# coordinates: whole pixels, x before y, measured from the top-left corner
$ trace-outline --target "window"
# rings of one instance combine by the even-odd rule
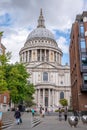
[[[80,24],[80,33],[83,34],[84,34],[84,25],[82,24]]]
[[[47,72],[43,72],[43,81],[48,81],[48,73]]]
[[[86,57],[82,57],[82,65],[87,65],[87,58]]]
[[[6,95],[5,97],[4,95],[4,103],[6,103],[7,99]]]
[[[84,84],[87,84],[87,75],[85,75],[83,76]]]
[[[64,99],[64,92],[60,92],[60,99]]]
[[[81,39],[80,42],[81,49],[85,49],[86,47],[85,43],[85,39]]]

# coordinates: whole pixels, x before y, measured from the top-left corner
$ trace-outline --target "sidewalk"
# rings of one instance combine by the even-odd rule
[[[69,129],[75,130],[73,129],[80,130],[87,130],[87,125],[86,124],[84,125],[81,120],[79,122],[77,126],[77,128],[71,127],[68,122],[68,121],[65,122],[64,120],[60,121],[58,120],[58,116],[46,116],[43,118],[37,117],[35,118],[40,118],[41,119],[41,123],[32,128],[32,117],[30,113],[24,113],[24,115],[22,117],[23,123],[19,125],[14,124],[11,128],[7,128],[10,130],[71,130]]]
[[[20,129],[25,130],[31,130],[31,122],[32,118],[31,113],[27,113],[27,112],[22,115],[22,121],[24,122],[19,125],[16,124],[16,120],[15,123],[13,125],[13,127],[12,125],[9,129],[8,127],[8,130],[22,130]]]

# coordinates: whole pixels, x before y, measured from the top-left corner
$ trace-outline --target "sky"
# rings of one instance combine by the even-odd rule
[[[56,41],[61,49],[63,53],[62,62],[63,65],[67,63],[69,64],[69,53],[70,35],[72,25],[75,20],[77,14],[82,14],[83,11],[87,11],[87,0],[45,0],[0,0],[0,31],[1,31],[5,32],[3,34],[2,41],[1,41],[6,48],[6,52],[12,52],[12,57],[10,61],[10,63],[20,62],[19,61],[19,52],[22,47],[23,47],[30,32],[37,27],[37,21],[40,14],[40,11],[41,7],[43,11],[43,15],[45,20],[45,24],[46,28],[50,30],[54,35]]]

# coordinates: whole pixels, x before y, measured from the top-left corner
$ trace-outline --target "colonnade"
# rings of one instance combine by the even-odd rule
[[[36,49],[34,50],[27,50],[23,52],[20,54],[20,58],[21,62],[25,62],[38,61],[44,61],[57,62],[60,64],[61,64],[61,54],[55,51],[44,49]]]
[[[47,88],[49,89],[42,88],[41,89],[37,89],[36,92],[36,96],[37,106],[40,107],[40,106],[47,107],[53,106],[53,108],[56,101],[55,100],[55,94],[56,96],[55,91],[56,90],[52,89]]]

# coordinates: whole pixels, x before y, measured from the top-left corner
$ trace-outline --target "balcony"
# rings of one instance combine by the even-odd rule
[[[87,52],[86,51],[84,52],[79,52],[81,53],[80,56],[80,66],[81,72],[87,72]]]
[[[81,90],[81,92],[87,92],[87,84],[83,84],[85,85],[82,85]]]
[[[87,65],[81,65],[81,72],[87,72]]]

